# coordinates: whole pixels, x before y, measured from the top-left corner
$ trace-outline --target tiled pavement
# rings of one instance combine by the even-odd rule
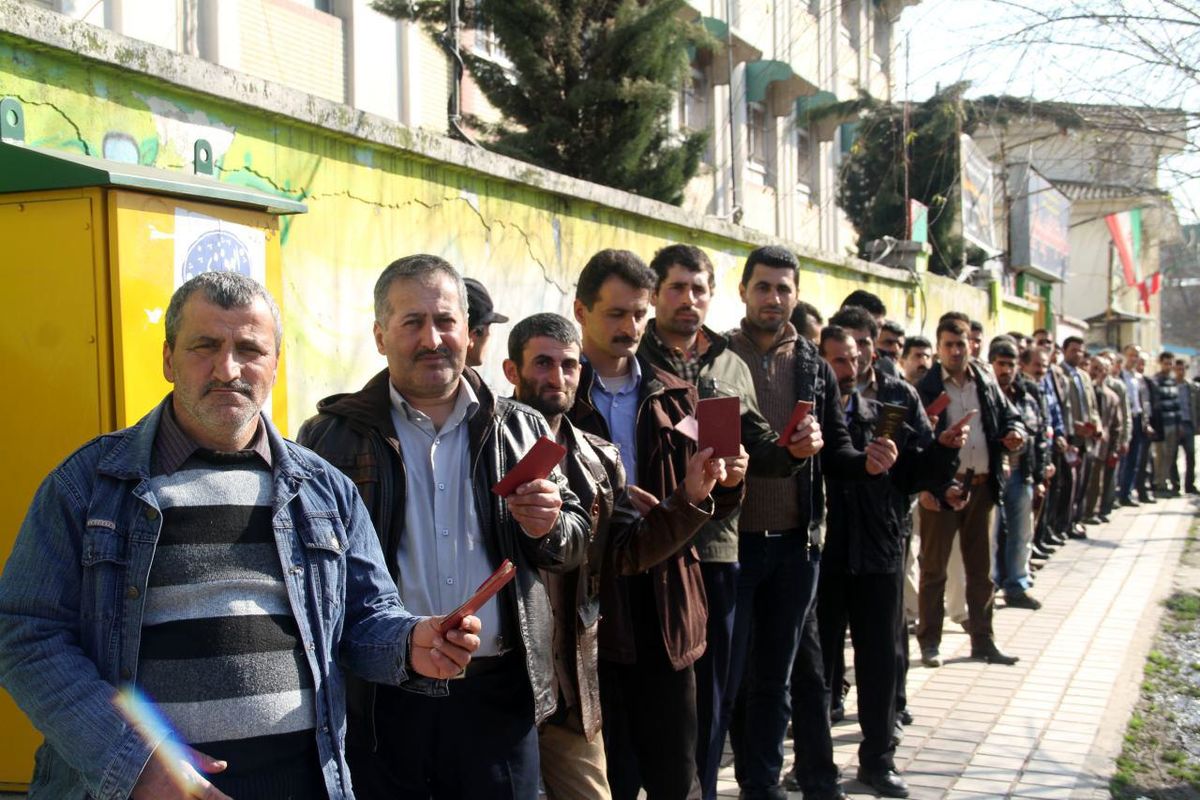
[[[1195,510],[1189,499],[1177,498],[1138,508],[1117,510],[1108,524],[1089,528],[1089,540],[1071,542],[1056,553],[1038,574],[1033,594],[1045,604],[1039,611],[1003,608],[999,600],[994,622],[1000,649],[1022,657],[1015,667],[991,666],[969,660],[969,637],[948,620],[942,645],[943,667],[929,670],[916,662],[908,675],[909,706],[915,718],[897,752],[897,765],[909,784],[913,800],[942,800],[1010,797],[1091,800],[1110,797],[1106,786],[1141,682],[1143,665]],[[842,769],[844,789],[855,799],[875,796],[854,778],[859,735],[852,691],[847,699],[847,719],[834,728],[835,757]],[[722,769],[719,790],[723,797],[738,796],[731,766]]]

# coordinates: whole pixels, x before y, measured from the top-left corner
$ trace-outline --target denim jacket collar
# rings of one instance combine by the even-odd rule
[[[161,417],[172,395],[168,394],[151,412],[140,420],[102,457],[97,466],[98,472],[120,479],[138,479],[145,480],[150,477],[155,439]],[[284,439],[265,414],[262,419],[270,445],[276,475],[287,479],[302,480],[310,478],[323,469],[314,461],[306,461],[294,456],[291,450],[285,446]]]

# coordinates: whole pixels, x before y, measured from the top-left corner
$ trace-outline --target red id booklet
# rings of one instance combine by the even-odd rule
[[[565,455],[567,449],[543,435],[518,463],[508,471],[498,483],[491,490],[501,497],[508,497],[521,485],[530,481],[546,478]]]
[[[948,407],[950,400],[949,394],[944,391],[924,408],[928,416],[940,416],[944,410]]]
[[[802,400],[798,400],[794,408],[791,416],[785,428],[776,444],[781,447],[786,447],[790,444],[790,440],[803,420],[812,410],[814,406],[813,401]]]
[[[509,559],[505,559],[498,569],[482,583],[471,597],[445,617],[438,627],[439,632],[443,635],[459,626],[464,617],[475,613],[515,577],[516,569]]]
[[[702,450],[709,447],[713,448],[712,458],[736,458],[740,453],[741,406],[739,397],[715,397],[700,400],[697,405],[696,416],[698,427],[698,448]]]

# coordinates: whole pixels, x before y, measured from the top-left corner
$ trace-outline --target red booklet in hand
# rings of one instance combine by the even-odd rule
[[[928,416],[940,416],[944,410],[948,407],[950,400],[949,394],[944,391],[924,408]]]
[[[475,613],[515,577],[516,569],[509,559],[505,559],[498,569],[482,583],[471,597],[445,617],[438,627],[439,632],[444,636],[447,632],[456,628],[460,625],[464,617]]]
[[[736,458],[740,453],[740,438],[741,418],[740,397],[716,397],[699,400],[695,413],[698,425],[698,448],[702,450],[709,447],[713,448],[712,458]]]
[[[527,482],[546,478],[565,455],[567,449],[543,435],[518,463],[508,471],[502,479],[491,490],[501,497],[507,497],[516,491],[518,487]]]
[[[794,408],[791,416],[785,428],[776,444],[781,447],[787,447],[790,443],[790,439],[795,433],[797,428],[813,409],[814,405],[812,401],[802,400],[798,400]]]

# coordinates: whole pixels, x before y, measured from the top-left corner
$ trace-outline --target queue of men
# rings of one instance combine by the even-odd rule
[[[0,582],[0,681],[44,735],[31,796],[118,798],[519,798],[712,800],[727,740],[742,798],[844,798],[830,727],[844,715],[846,634],[851,641],[861,740],[856,778],[884,797],[909,795],[893,757],[905,727],[910,624],[925,667],[938,668],[946,615],[968,631],[973,659],[1010,666],[992,634],[997,592],[1006,606],[1036,610],[1036,570],[1055,550],[1121,506],[1195,489],[1193,436],[1200,417],[1200,394],[1181,360],[1165,352],[1153,377],[1140,349],[1089,354],[1076,337],[1056,345],[1046,331],[994,337],[984,350],[983,326],[954,311],[939,319],[933,340],[905,334],[876,295],[857,290],[826,320],[799,296],[799,261],[784,247],[751,251],[740,274],[741,325],[723,334],[705,324],[717,281],[706,252],[676,243],[644,259],[626,249],[596,252],[578,276],[572,319],[540,312],[512,325],[502,366],[509,387],[491,387],[478,375],[493,324],[504,323],[486,288],[435,255],[412,255],[390,263],[375,283],[371,335],[385,366],[360,389],[324,398],[292,444],[261,413],[274,379],[282,331],[276,303],[261,285],[232,273],[205,273],[178,288],[167,311],[162,371],[174,390],[135,427],[92,440],[61,464],[38,489]],[[702,401],[737,398],[737,452],[700,449],[696,418]],[[505,492],[496,486],[545,437],[563,448],[557,465]],[[448,621],[443,618],[506,561],[516,577],[490,601]],[[117,693],[134,686],[160,721],[132,718]],[[782,774],[789,727],[795,766]]]

